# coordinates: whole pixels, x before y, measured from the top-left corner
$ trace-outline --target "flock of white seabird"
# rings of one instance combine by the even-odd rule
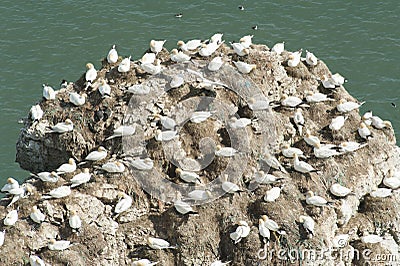
[[[296,108],[293,115],[293,120],[299,134],[307,144],[313,147],[313,154],[306,155],[303,151],[286,143],[282,143],[281,153],[288,158],[292,158],[294,171],[305,174],[317,171],[312,165],[298,158],[305,160],[312,156],[323,159],[355,151],[368,144],[349,141],[337,145],[324,143],[307,129],[304,135],[302,129],[308,125],[302,113],[304,107],[312,108],[313,104],[326,101],[334,102],[335,100],[320,92],[308,91],[304,99],[291,95],[281,95],[280,106],[291,109]],[[170,56],[171,62],[182,63],[189,62],[194,53],[206,58],[213,56],[223,43],[223,34],[217,33],[211,37],[209,41],[193,40],[177,42],[178,48],[172,49]],[[105,160],[109,155],[106,149],[102,145],[88,154],[83,162],[77,164],[73,158],[50,172],[43,172],[31,175],[45,182],[57,182],[60,176],[69,173],[75,173],[78,167],[88,161],[96,162]],[[146,53],[139,61],[139,67],[148,74],[155,75],[163,71],[163,62],[156,57],[162,51],[165,40],[151,40],[150,45],[151,53]],[[82,185],[90,181],[92,174],[86,167],[72,177],[69,182],[42,195],[42,200],[67,197],[72,193],[71,188]],[[245,57],[251,53],[253,35],[246,35],[236,43],[231,43],[232,49],[242,60],[232,62],[239,72],[247,75],[258,66],[244,62]],[[385,121],[369,112],[363,116],[358,132],[361,138],[367,140],[372,137],[370,126],[380,130],[391,126],[390,121]],[[86,88],[97,85],[100,94],[104,97],[112,97],[112,90],[104,78],[98,77],[98,73],[92,63],[86,63],[87,70],[85,74]],[[175,120],[167,116],[155,115],[154,119],[161,122],[164,130],[156,130],[154,137],[157,141],[168,141],[179,137]],[[343,115],[333,118],[329,128],[333,131],[340,131],[346,122],[348,113],[357,109],[363,104],[342,99],[336,106],[337,111]],[[28,197],[32,192],[32,187],[28,184],[19,185],[15,179],[10,178],[1,190],[13,197],[12,203],[22,197]],[[318,64],[317,56],[306,50],[306,58],[302,58],[302,49],[289,54],[286,64],[295,69],[303,60],[310,68]],[[375,197],[385,197],[390,195],[393,189],[400,188],[400,174],[396,172],[385,178],[383,184],[390,188],[378,188],[369,194]],[[278,224],[263,214],[259,220],[259,233],[265,241],[269,241],[271,231],[281,234],[285,234]],[[114,44],[107,55],[107,61],[121,73],[125,73],[131,70],[131,56],[124,58],[118,64],[119,56]],[[246,221],[240,220],[234,232],[230,233],[230,237],[236,244],[249,235],[251,228]],[[128,210],[132,204],[132,197],[119,190],[117,203],[114,209],[116,216]],[[114,157],[97,168],[109,173],[121,173],[125,171],[125,164]],[[74,122],[68,118],[52,126],[45,133],[64,134],[74,130]],[[321,82],[324,88],[333,89],[344,84],[345,80],[341,75],[336,74],[322,77]],[[256,170],[253,179],[260,184],[276,184],[282,180],[272,174]],[[305,204],[321,207],[327,206],[330,202],[309,190],[305,195]],[[184,182],[201,184],[202,180],[199,174],[177,168],[176,173]],[[122,125],[115,128],[113,134],[105,139],[106,140],[135,134],[137,127]],[[262,160],[272,168],[287,174],[287,170],[274,154],[267,154]],[[148,236],[147,245],[153,249],[178,248],[173,246],[166,240]],[[299,220],[310,235],[316,234],[316,222],[308,215],[300,215]],[[131,160],[134,167],[140,171],[146,171],[153,168],[153,161],[149,158]],[[336,197],[345,197],[353,192],[341,184],[336,183],[331,186],[329,191]],[[178,195],[173,207],[181,214],[196,213],[190,205],[180,199]],[[61,251],[71,247],[70,241],[49,239],[48,249]],[[70,92],[69,101],[76,107],[84,105],[87,97],[86,93]],[[76,232],[82,226],[82,222],[76,211],[70,210],[68,221],[69,226]],[[269,109],[269,101],[251,98],[248,104],[252,111]],[[207,190],[192,190],[187,196],[193,200],[199,201],[211,198],[211,192]],[[284,186],[273,186],[264,197],[265,202],[273,202],[278,199]],[[191,123],[202,123],[213,115],[213,112],[199,111],[193,113],[190,118]],[[215,156],[232,157],[239,152],[232,147],[223,147],[216,145]],[[46,215],[35,205],[29,217],[32,221],[39,224],[46,220]],[[221,185],[224,192],[231,193],[243,191],[237,184],[228,181],[226,176]],[[251,124],[251,119],[245,118],[235,119],[229,121],[229,126],[233,128],[245,128]],[[43,85],[43,98],[47,101],[56,101],[57,91],[47,85]],[[211,71],[218,71],[225,62],[220,56],[215,56],[206,67]],[[4,226],[13,226],[18,220],[18,209],[12,209],[4,220]],[[31,108],[32,120],[40,123],[44,113],[39,104]],[[280,56],[284,51],[284,42],[273,45],[270,53]],[[150,88],[132,87],[130,92],[136,94],[147,94]],[[134,262],[134,265],[154,265],[158,263],[144,259]],[[34,255],[30,256],[31,265],[41,265],[41,259]],[[185,80],[171,80],[171,87],[180,87]],[[225,265],[229,263],[217,260],[211,265]],[[0,244],[4,243],[5,231],[0,233]],[[365,241],[374,242],[365,236]]]

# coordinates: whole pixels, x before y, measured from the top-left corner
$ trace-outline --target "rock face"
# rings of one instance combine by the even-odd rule
[[[327,90],[319,81],[325,76],[331,76],[329,69],[320,59],[314,67],[302,61],[295,68],[287,65],[292,53],[285,51],[279,56],[264,45],[251,45],[248,55],[240,57],[224,44],[214,54],[222,54],[224,64],[219,71],[211,72],[206,69],[210,58],[193,55],[190,63],[174,63],[165,49],[156,56],[162,61],[163,72],[153,76],[144,73],[138,62],[132,62],[129,73],[118,73],[120,58],[116,64],[108,64],[105,60],[91,87],[86,88],[85,77],[59,90],[55,100],[39,102],[45,116],[39,121],[27,119],[17,144],[17,160],[21,167],[34,173],[55,170],[72,156],[77,162],[83,162],[88,153],[103,145],[108,151],[107,157],[100,161],[81,164],[75,172],[62,174],[56,183],[44,182],[35,178],[26,179],[27,184],[33,184],[33,192],[7,207],[9,200],[1,200],[0,218],[4,218],[10,210],[19,208],[19,219],[14,226],[0,225],[5,232],[5,243],[0,249],[0,261],[2,265],[26,265],[30,254],[35,254],[51,265],[131,265],[133,260],[144,258],[154,261],[161,261],[160,265],[210,265],[215,260],[231,261],[231,265],[282,265],[294,260],[310,265],[363,265],[369,258],[337,255],[370,249],[370,258],[377,254],[391,254],[398,256],[398,247],[400,216],[397,210],[400,199],[398,191],[385,198],[370,197],[369,193],[382,186],[382,179],[399,169],[400,155],[392,129],[371,129],[373,137],[359,150],[323,159],[315,158],[312,147],[306,144],[293,121],[294,108],[280,106],[282,94],[305,98],[307,91],[326,93],[335,100],[318,103],[304,103],[300,106],[305,120],[303,131],[308,130],[319,137],[322,143],[340,144],[345,141],[363,142],[357,132],[361,119],[357,109],[345,114],[347,118],[343,127],[337,131],[329,130],[329,123],[339,114],[336,108],[340,99],[356,101],[341,85]],[[209,191],[208,198],[195,202],[182,193],[184,200],[192,205],[197,214],[179,214],[171,203],[176,196],[174,188],[179,185],[184,194],[195,188],[185,185],[176,172],[177,167],[197,172]],[[59,186],[70,185],[72,177],[84,168],[89,168],[92,175],[90,182],[74,188],[69,196],[58,199],[41,199],[42,195]],[[306,160],[318,171],[305,174],[293,170],[293,159],[285,158],[279,150],[283,142],[303,150]],[[178,124],[179,137],[165,142],[156,141],[155,137],[163,127],[157,119],[157,114],[174,118]],[[263,214],[276,221],[284,233],[271,232],[268,246],[259,233],[258,221]],[[225,175],[245,191],[222,195],[218,177]],[[249,235],[236,244],[229,236],[237,227],[238,221],[246,221],[250,227]],[[254,175],[260,169],[282,179],[279,183],[254,185]],[[68,118],[74,122],[74,131],[60,134],[47,132],[49,127]],[[317,207],[306,204],[304,194],[308,190],[330,201],[329,206]],[[146,242],[148,236],[161,238],[170,242],[174,249],[152,250]],[[118,126],[131,124],[137,127],[133,135],[106,140]],[[133,199],[132,206],[120,215],[114,212],[121,191]],[[337,182],[349,188],[354,192],[343,199],[329,193],[330,185]],[[127,166],[123,173],[109,173],[100,169],[104,163],[119,160]],[[51,251],[47,246],[51,238],[71,241],[74,245],[63,251]],[[252,124],[241,130],[229,129],[232,115],[252,119]],[[308,215],[315,220],[314,235],[310,238],[299,221],[300,215]],[[153,170],[146,172],[133,167],[132,160],[148,157],[154,162]],[[213,157],[217,145],[236,148],[239,152],[233,157]],[[238,60],[257,65],[250,74],[240,74],[231,62]],[[77,107],[69,102],[69,92],[75,92],[88,94],[85,105]],[[68,218],[72,209],[82,219],[82,227],[77,231],[72,230],[68,224]],[[47,217],[39,226],[28,218],[35,204]],[[103,98],[97,90],[101,78],[107,79],[112,89],[111,96]],[[190,121],[194,111],[211,111],[212,116],[199,124]],[[280,197],[272,202],[263,201],[265,194],[274,186],[282,187]],[[384,241],[374,244],[362,243],[361,238],[364,233],[381,235]],[[266,99],[273,108],[257,111],[250,107],[258,99]],[[129,92],[136,83],[150,88],[149,94],[133,94]],[[278,159],[283,168],[276,169],[268,163],[269,155]],[[349,238],[338,246],[333,238],[341,234],[349,234]],[[176,88],[171,88],[171,81],[177,82],[176,76],[183,78],[184,83]],[[318,254],[313,259],[306,256],[314,251]]]

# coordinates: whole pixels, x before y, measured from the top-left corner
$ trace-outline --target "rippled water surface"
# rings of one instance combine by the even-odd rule
[[[48,83],[57,88],[62,79],[73,81],[79,78],[85,70],[85,64],[90,61],[98,67],[112,44],[117,44],[119,53],[137,58],[146,50],[151,39],[167,39],[166,47],[172,49],[178,40],[196,38],[206,39],[216,32],[223,32],[225,41],[237,40],[243,35],[254,34],[254,43],[264,43],[271,47],[275,42],[285,41],[287,50],[308,49],[327,63],[332,72],[339,72],[347,78],[346,88],[354,96],[366,103],[361,111],[371,109],[383,118],[391,120],[396,131],[400,132],[399,108],[400,42],[399,18],[400,6],[396,0],[381,1],[311,1],[301,0],[283,1],[128,1],[83,1],[2,1],[0,12],[2,27],[0,35],[0,61],[2,65],[0,76],[1,137],[0,142],[0,185],[9,175],[23,180],[27,175],[15,162],[15,145],[21,125],[16,122],[27,115],[31,105],[40,100],[43,83]],[[175,18],[175,13],[184,13],[182,18]],[[244,5],[245,11],[238,10],[238,5]],[[258,25],[258,31],[251,30],[253,25]],[[397,108],[392,107],[391,102],[398,104]]]

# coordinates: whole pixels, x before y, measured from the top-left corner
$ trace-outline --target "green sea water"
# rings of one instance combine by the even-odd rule
[[[2,1],[0,8],[1,29],[0,34],[0,61],[2,65],[0,75],[0,131],[0,185],[10,175],[22,181],[28,175],[15,162],[15,146],[21,126],[17,121],[27,116],[30,107],[41,99],[42,84],[47,83],[58,89],[61,80],[76,81],[85,71],[85,64],[92,61],[98,69],[101,59],[105,57],[111,45],[116,44],[119,52],[122,56],[132,55],[136,60],[146,50],[151,39],[167,39],[166,47],[171,50],[179,39],[206,39],[216,32],[222,32],[226,41],[237,41],[243,35],[254,34],[253,42],[266,44],[271,47],[274,43],[284,41],[287,50],[307,49],[326,62],[333,73],[339,72],[349,80],[345,87],[354,97],[366,102],[361,111],[371,110],[382,118],[391,120],[398,137],[400,132],[399,108],[400,56],[399,2],[394,0],[378,1],[296,0],[268,1],[130,1],[61,1]],[[175,13],[183,13],[182,18],[176,18]],[[238,5],[243,5],[246,10],[239,10]],[[259,30],[251,29],[256,24]],[[397,109],[391,103],[398,104]]]

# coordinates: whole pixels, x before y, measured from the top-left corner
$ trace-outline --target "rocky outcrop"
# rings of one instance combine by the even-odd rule
[[[56,100],[39,102],[45,114],[39,122],[27,119],[17,144],[17,160],[21,167],[34,173],[54,170],[71,157],[81,163],[89,152],[101,145],[108,150],[108,157],[98,162],[87,162],[73,173],[63,174],[56,184],[30,178],[25,181],[35,187],[30,195],[7,207],[8,201],[3,199],[0,208],[0,218],[4,218],[8,211],[19,208],[19,219],[13,227],[0,225],[5,232],[5,244],[0,248],[2,265],[27,265],[29,254],[36,254],[50,265],[130,265],[133,258],[146,258],[164,265],[209,265],[216,260],[231,261],[231,265],[280,265],[294,259],[309,265],[363,265],[369,258],[338,257],[339,252],[371,250],[372,254],[398,254],[399,225],[400,218],[397,209],[400,199],[398,191],[385,198],[374,198],[368,194],[382,184],[382,179],[395,169],[399,169],[400,156],[392,129],[371,129],[373,136],[364,147],[356,151],[323,159],[316,158],[311,147],[304,142],[292,120],[294,109],[279,105],[282,94],[292,95],[304,99],[307,91],[328,93],[335,101],[303,104],[304,127],[326,143],[340,144],[344,141],[362,141],[357,132],[361,119],[357,110],[349,112],[344,127],[337,132],[332,132],[327,125],[338,115],[336,107],[340,99],[355,100],[342,86],[327,90],[320,83],[321,77],[332,75],[321,59],[316,66],[308,66],[304,61],[295,67],[288,67],[289,51],[278,55],[263,45],[252,45],[248,56],[239,57],[223,44],[216,53],[223,54],[224,66],[217,72],[207,71],[207,64],[210,59],[194,55],[190,63],[173,63],[165,49],[156,56],[162,60],[164,69],[161,74],[153,76],[144,73],[137,62],[132,63],[129,73],[118,73],[116,65],[104,62],[93,85],[86,89],[84,77],[58,91]],[[210,185],[211,198],[202,204],[191,202],[198,214],[178,214],[170,202],[175,198],[174,186],[182,184],[175,171],[177,166],[193,170],[200,166],[202,182]],[[87,166],[93,175],[90,182],[72,189],[71,196],[59,199],[41,199],[42,195],[59,186],[69,184],[72,177]],[[278,149],[285,142],[301,149],[307,157],[306,161],[319,171],[307,174],[300,173],[293,170],[293,160],[285,158]],[[155,118],[155,114],[174,117],[180,126],[179,137],[171,142],[159,142],[154,138],[160,125]],[[269,245],[265,245],[258,231],[258,219],[264,214],[276,221],[286,234],[271,233]],[[279,183],[252,187],[255,169],[264,170],[284,179]],[[222,195],[217,178],[225,173],[229,174],[229,180],[244,188],[244,192]],[[132,207],[119,215],[114,213],[119,190],[133,197]],[[228,130],[229,118],[234,114],[252,119],[252,124],[241,131]],[[236,244],[229,238],[240,220],[246,221],[251,229],[249,235]],[[132,158],[149,156],[154,162],[153,171],[144,173],[131,166]],[[309,190],[329,200],[331,206],[315,207],[306,204],[304,193]],[[152,250],[146,243],[147,235],[168,240],[176,249]],[[118,126],[123,124],[136,124],[135,135],[106,140]],[[63,134],[47,133],[49,127],[68,118],[74,122],[74,130]],[[102,163],[122,159],[127,167],[123,173],[110,174],[101,169]],[[234,158],[212,157],[216,145],[234,147],[240,151]],[[259,98],[263,95],[274,108],[263,111],[254,111],[248,106],[252,98]],[[74,245],[63,251],[51,251],[47,246],[50,238],[70,240]],[[344,198],[336,197],[329,192],[330,184],[338,182],[355,192]],[[310,215],[316,223],[314,235],[310,239],[299,221],[300,215]],[[201,123],[188,122],[194,110],[211,110],[214,116]],[[240,74],[231,62],[239,60],[258,65],[250,74]],[[75,91],[88,94],[85,105],[77,107],[69,102],[69,93]],[[71,210],[76,211],[83,223],[79,231],[75,232],[68,226],[68,217]],[[111,97],[103,98],[97,90],[100,78],[107,78],[112,89]],[[265,202],[262,197],[274,186],[282,186],[281,196],[275,202]],[[382,235],[385,241],[375,244],[365,244],[360,239],[364,232]],[[35,204],[47,216],[39,226],[28,217]],[[150,87],[150,93],[145,95],[132,94],[126,89],[136,83]],[[297,252],[332,250],[332,256],[325,255],[308,259]],[[273,154],[286,170],[273,169],[266,164],[268,154]],[[335,246],[334,236],[349,233],[349,239],[339,247]],[[185,84],[172,89],[170,81],[176,76],[182,77]],[[259,251],[265,247],[269,255],[265,259]],[[187,193],[194,186],[181,188]]]

